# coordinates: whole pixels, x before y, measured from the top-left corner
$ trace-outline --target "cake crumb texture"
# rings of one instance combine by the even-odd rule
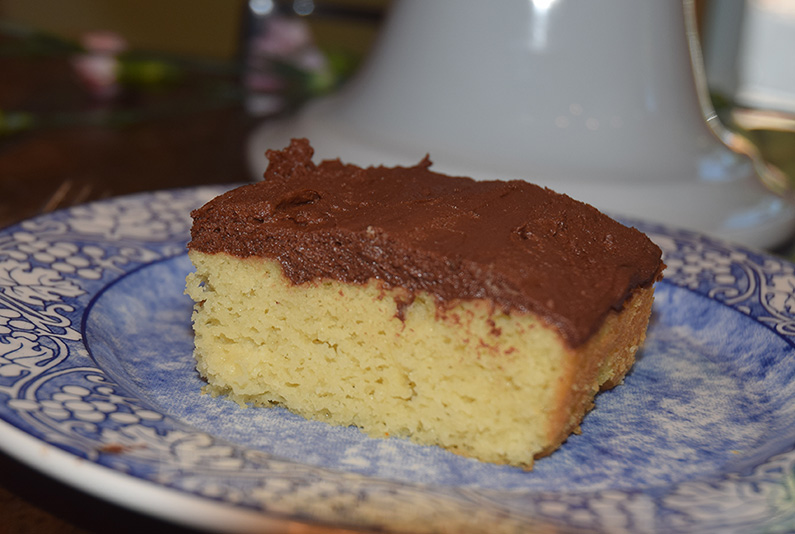
[[[195,350],[198,370],[208,383],[210,392],[261,406],[281,405],[305,417],[340,425],[355,425],[373,437],[406,437],[420,444],[435,445],[484,461],[531,468],[535,458],[552,452],[576,429],[600,387],[616,385],[631,366],[644,335],[652,300],[651,288],[638,291],[621,314],[612,312],[596,336],[576,350],[563,343],[558,333],[534,314],[505,314],[485,300],[466,300],[440,310],[431,294],[418,294],[406,305],[404,291],[384,287],[377,279],[356,287],[332,279],[295,285],[285,276],[278,262],[256,257],[241,259],[222,253],[189,252],[197,271],[188,276],[187,291],[197,304],[194,312]]]

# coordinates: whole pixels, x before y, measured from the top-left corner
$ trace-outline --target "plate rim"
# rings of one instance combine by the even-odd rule
[[[314,522],[295,517],[279,517],[277,513],[264,513],[220,500],[214,500],[195,493],[189,493],[136,476],[123,473],[75,454],[50,442],[43,440],[8,421],[0,414],[0,448],[24,463],[66,483],[109,501],[164,519],[188,525],[216,526],[212,520],[223,518],[217,526],[227,530],[231,528],[246,532],[264,528],[283,528],[286,524],[297,523],[309,528]],[[202,186],[141,193],[112,198],[43,215],[0,229],[0,246],[3,238],[27,226],[67,217],[73,213],[99,206],[111,206],[123,202],[143,204],[157,194],[166,198],[177,196],[208,199],[238,184],[219,186]],[[672,229],[664,225],[634,221],[625,221],[631,225],[638,225],[651,235],[660,234],[666,238],[688,240],[708,246],[721,247],[744,254],[773,259],[768,253],[752,250],[685,230]],[[175,254],[140,264],[103,283],[98,291],[93,292],[81,310],[80,333],[84,341],[86,318],[96,300],[107,290],[126,276],[153,263],[171,260],[179,254]],[[159,499],[142,498],[133,500],[98,490],[99,486],[83,483],[82,477],[93,480],[102,479],[123,485],[130,483],[137,489],[159,495]],[[674,285],[713,300],[718,300],[705,295],[697,288],[678,284],[667,278],[662,283]],[[780,335],[790,346],[795,349],[795,338]],[[181,502],[179,506],[166,507],[164,503],[174,499]],[[340,528],[334,525],[322,524],[325,533],[330,528]],[[775,262],[792,266],[786,260],[775,258]],[[197,504],[201,512],[213,511],[209,514],[192,511]],[[183,231],[189,227],[189,222],[183,220]],[[795,445],[794,441],[792,447],[781,454],[791,453]],[[4,406],[7,400],[0,394],[0,400]],[[774,327],[755,320],[769,329]],[[662,491],[671,485],[658,487]]]

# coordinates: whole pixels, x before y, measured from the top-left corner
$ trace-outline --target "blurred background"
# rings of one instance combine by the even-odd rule
[[[58,2],[43,0],[4,0],[0,5],[0,14],[6,22],[22,25],[75,41],[88,31],[109,30],[124,36],[132,48],[193,57],[229,61],[237,57],[248,30],[245,19],[249,16],[246,12],[251,8],[253,16],[275,13],[303,15],[319,45],[324,48],[342,48],[356,54],[365,54],[377,32],[378,24],[389,4],[389,0],[252,0],[171,0],[167,2],[126,0],[69,0]]]
[[[310,99],[332,92],[354,73],[372,47],[390,4],[389,0],[171,0],[167,2],[124,0],[0,0],[0,226],[50,209],[107,196],[158,188],[161,174],[182,173],[186,178],[162,185],[173,186],[248,180],[241,155],[246,135],[259,119],[292,113]],[[795,3],[790,0],[696,0],[695,5],[713,102],[722,121],[758,147],[763,157],[790,176],[795,176],[792,115],[795,111]],[[36,199],[20,186],[33,180],[39,183]]]
[[[45,212],[86,201],[151,189],[251,180],[245,162],[245,142],[248,132],[265,117],[290,113],[307,100],[334,90],[355,70],[371,46],[389,3],[384,0],[353,0],[276,2],[259,0],[177,0],[161,1],[105,0],[0,0],[0,227]]]
[[[245,155],[247,137],[262,121],[293,113],[308,101],[336,90],[357,71],[375,42],[390,5],[390,0],[0,0],[0,227],[75,204],[141,191],[206,184],[243,182],[252,179]],[[752,144],[766,161],[779,168],[790,182],[795,178],[795,0],[698,0],[695,5],[711,98],[721,122]],[[131,518],[128,530],[118,520],[123,512],[50,481],[0,454],[0,532],[67,532],[139,530],[146,518]],[[774,252],[794,258],[791,244]],[[106,513],[80,514],[87,505]]]

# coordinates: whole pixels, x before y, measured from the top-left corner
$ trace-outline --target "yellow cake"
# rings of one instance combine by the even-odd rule
[[[436,445],[479,460],[531,468],[535,458],[553,452],[579,425],[599,390],[621,383],[643,341],[651,310],[654,282],[660,278],[663,266],[659,249],[640,232],[617,223],[591,207],[527,182],[478,181],[434,173],[427,159],[413,167],[359,167],[334,160],[315,165],[308,141],[296,140],[284,151],[271,151],[264,181],[228,192],[195,211],[189,255],[196,269],[188,278],[187,291],[194,301],[195,358],[210,392],[261,406],[280,405],[305,417],[340,425],[355,425],[374,437],[404,437],[421,444]]]

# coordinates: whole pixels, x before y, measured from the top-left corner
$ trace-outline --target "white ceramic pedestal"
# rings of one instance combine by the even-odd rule
[[[316,159],[337,158],[357,164],[412,165],[430,152],[435,170],[485,179],[527,179],[593,204],[612,215],[637,218],[692,229],[754,247],[771,247],[791,236],[795,222],[795,207],[765,188],[752,160],[728,148],[707,99],[687,1],[642,0],[397,0],[369,62],[340,93],[312,104],[296,117],[262,126],[251,138],[249,153],[254,174],[260,177],[266,166],[264,150],[286,146],[292,137],[308,137],[316,150]]]

